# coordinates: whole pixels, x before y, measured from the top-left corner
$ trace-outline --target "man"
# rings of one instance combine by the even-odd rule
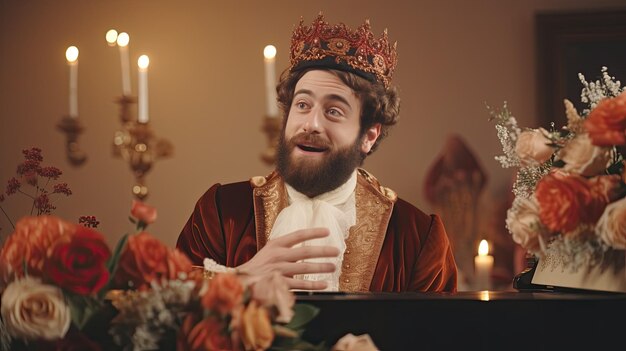
[[[373,38],[368,21],[354,31],[342,24],[330,26],[320,14],[310,27],[300,24],[293,33],[291,45],[291,66],[281,78],[277,91],[284,118],[276,171],[265,177],[256,177],[247,182],[213,186],[200,198],[176,245],[198,265],[206,258],[248,274],[260,274],[273,270],[281,271],[292,289],[344,291],[456,291],[456,266],[444,228],[438,216],[429,216],[396,196],[394,192],[380,185],[376,178],[359,167],[367,155],[374,151],[389,129],[398,119],[399,99],[395,88],[390,85],[397,60],[395,44],[390,47],[386,31],[380,39]]]

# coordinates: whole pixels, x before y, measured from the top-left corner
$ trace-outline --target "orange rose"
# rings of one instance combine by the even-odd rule
[[[274,334],[267,309],[259,305],[256,300],[252,300],[242,313],[241,320],[241,338],[244,344],[245,350],[265,350],[271,346],[274,338]]]
[[[169,277],[168,270],[168,248],[157,239],[146,232],[142,232],[138,234],[132,235],[128,238],[125,251],[121,254],[114,280],[116,286],[122,288],[131,285],[136,288],[142,289],[147,288],[153,280]]]
[[[156,208],[148,205],[140,201],[133,200],[131,210],[131,216],[147,225],[152,223],[156,220],[157,216],[157,212]]]
[[[220,314],[224,315],[232,311],[235,306],[242,303],[243,294],[244,290],[243,286],[238,278],[235,274],[221,273],[215,276],[209,283],[207,290],[201,299],[201,302],[204,307],[210,310],[219,312]]]
[[[614,98],[601,100],[598,104],[590,113],[583,125],[588,132],[594,145],[601,146],[609,146],[626,144],[626,91]]]
[[[590,181],[578,175],[553,172],[543,177],[537,184],[535,195],[540,207],[539,215],[543,224],[551,231],[566,234],[574,230],[581,224],[594,224],[602,214],[608,202],[607,196],[597,189],[596,181]]]
[[[0,254],[0,260],[6,267],[2,269],[18,276],[23,276],[23,267],[25,262],[29,275],[34,276],[41,276],[48,249],[60,237],[64,235],[71,235],[75,232],[77,224],[66,222],[54,216],[28,216],[22,218],[16,223],[15,230],[5,243]]]
[[[196,351],[216,350],[218,351],[233,350],[232,344],[223,324],[216,318],[211,316],[201,320],[198,314],[190,313],[185,318],[179,332],[177,340],[177,350]]]
[[[192,265],[189,259],[184,253],[179,250],[174,248],[169,250],[167,259],[168,269],[168,279],[178,279],[181,272],[188,274],[192,269]]]

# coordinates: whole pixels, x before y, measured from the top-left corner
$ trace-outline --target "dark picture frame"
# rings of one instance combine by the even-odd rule
[[[553,121],[557,130],[566,124],[563,100],[566,98],[571,101],[580,113],[586,106],[580,102],[580,94],[583,87],[577,73],[582,73],[588,82],[599,80],[601,76],[601,68],[606,65],[609,74],[622,82],[622,86],[626,85],[626,8],[596,11],[536,13],[535,19],[537,58],[537,115],[540,126],[549,129]]]

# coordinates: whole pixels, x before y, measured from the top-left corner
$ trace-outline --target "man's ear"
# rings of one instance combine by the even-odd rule
[[[379,136],[381,132],[381,123],[376,123],[366,131],[363,137],[361,144],[361,151],[365,153],[365,154],[369,153]]]

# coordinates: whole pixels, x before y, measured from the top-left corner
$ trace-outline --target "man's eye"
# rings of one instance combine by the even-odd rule
[[[296,106],[299,109],[303,109],[307,108],[307,104],[303,102],[298,102],[297,101]]]
[[[339,117],[343,116],[343,114],[340,110],[333,108],[331,109],[329,109],[327,113],[331,116],[335,117]]]

